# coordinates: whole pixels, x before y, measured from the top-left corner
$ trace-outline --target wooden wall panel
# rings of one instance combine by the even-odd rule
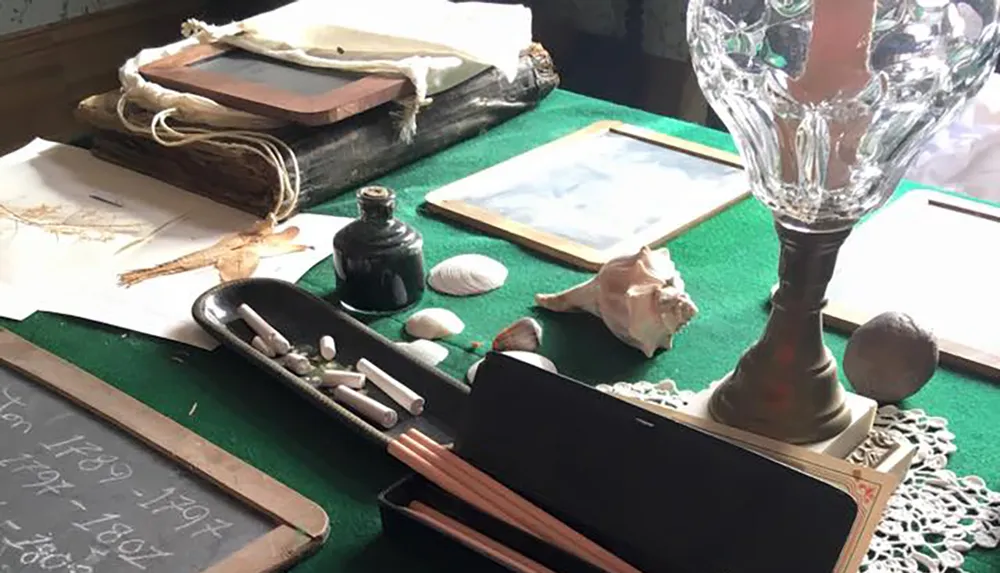
[[[143,0],[135,4],[103,11],[5,36],[0,38],[0,153],[5,153],[39,136],[63,141],[83,132],[73,119],[73,111],[78,101],[92,94],[114,89],[118,85],[117,70],[125,60],[143,48],[166,44],[179,39],[181,22],[190,17],[200,17],[209,7],[211,0]]]

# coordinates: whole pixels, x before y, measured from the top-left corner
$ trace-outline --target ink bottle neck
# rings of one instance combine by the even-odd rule
[[[357,193],[357,202],[359,213],[359,218],[364,221],[376,223],[381,222],[387,222],[393,219],[395,207],[395,193],[391,190],[387,188],[379,186],[370,186],[360,189]]]

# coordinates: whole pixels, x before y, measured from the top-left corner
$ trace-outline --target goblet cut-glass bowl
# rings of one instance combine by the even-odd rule
[[[780,223],[805,230],[822,231],[848,228],[866,213],[881,206],[890,196],[924,142],[979,91],[995,67],[999,41],[997,0],[690,0],[687,23],[692,62],[705,97],[732,133],[743,159],[754,195],[774,212]]]

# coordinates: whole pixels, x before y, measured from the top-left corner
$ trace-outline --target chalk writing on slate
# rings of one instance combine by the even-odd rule
[[[12,370],[0,366],[0,572],[54,571],[64,573],[201,572],[275,527],[267,517],[243,506],[215,487],[197,477],[128,434]]]

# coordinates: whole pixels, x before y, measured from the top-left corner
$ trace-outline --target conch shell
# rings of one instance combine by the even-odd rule
[[[698,309],[684,289],[684,283],[666,249],[653,251],[644,246],[637,254],[610,259],[592,279],[562,292],[551,294],[537,294],[534,299],[537,305],[556,312],[584,311],[599,317],[616,337],[626,343],[639,349],[648,357],[652,357],[658,348],[671,349],[674,335],[686,325],[697,313]]]

